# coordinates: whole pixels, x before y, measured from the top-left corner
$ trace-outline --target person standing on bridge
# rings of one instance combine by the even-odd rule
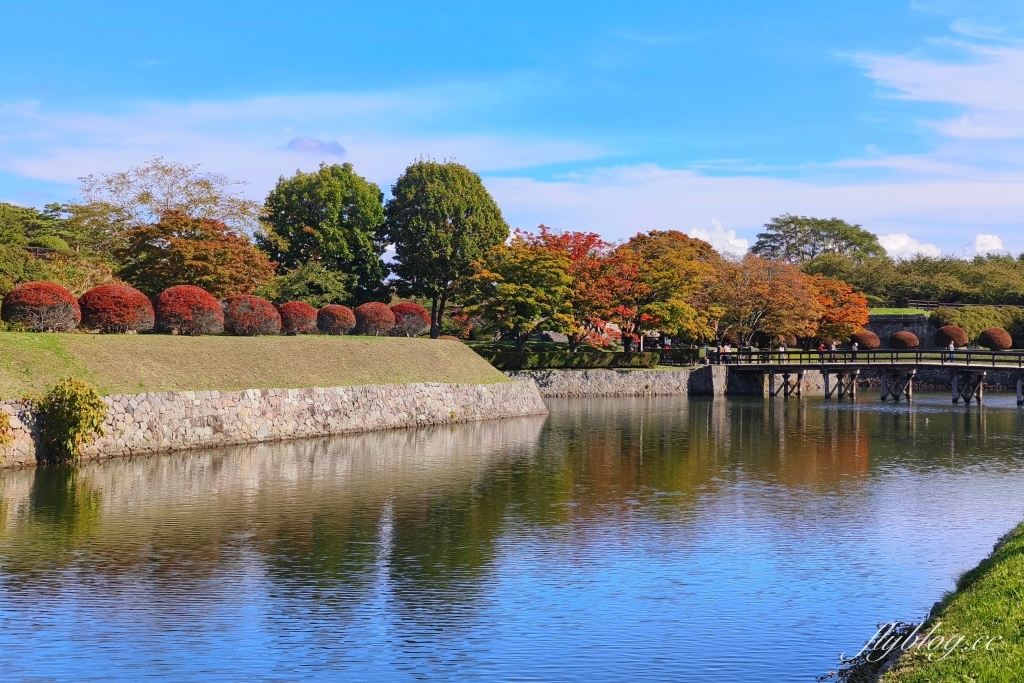
[[[786,345],[784,341],[780,343],[778,350],[779,354],[779,363],[780,365],[784,363],[786,359]]]
[[[829,346],[830,356],[829,358],[830,362],[836,362],[837,358],[836,356],[837,344],[835,340],[832,340]]]
[[[851,350],[852,354],[851,355],[852,361],[857,361],[857,358],[859,346],[855,340],[851,345]]]
[[[952,362],[955,358],[955,344],[951,340],[948,346],[949,356],[949,360]]]

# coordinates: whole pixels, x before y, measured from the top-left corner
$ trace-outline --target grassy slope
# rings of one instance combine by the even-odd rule
[[[103,394],[155,391],[266,388],[288,388],[417,382],[484,383],[504,381],[505,377],[463,344],[451,341],[399,338],[308,336],[286,337],[185,337],[154,335],[112,335],[0,333],[0,397],[8,398],[39,394],[64,377],[72,376],[94,383]]]
[[[929,312],[923,309],[911,308],[871,308],[869,312],[871,316],[900,316],[921,315],[925,316],[929,314]]]
[[[977,638],[999,636],[1003,639],[995,644],[992,651],[981,650],[955,653],[942,661],[928,661],[926,653],[914,649],[900,658],[893,670],[883,678],[883,683],[937,683],[969,681],[1024,681],[1024,523],[1007,536],[1003,545],[977,567],[962,576],[955,591],[944,600],[934,620],[943,622],[937,634],[953,634],[966,636],[966,643],[972,644]],[[927,633],[931,628],[927,626],[921,631]]]

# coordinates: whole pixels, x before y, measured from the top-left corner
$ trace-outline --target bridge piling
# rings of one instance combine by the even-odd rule
[[[912,369],[908,371],[889,371],[881,373],[881,400],[886,401],[890,397],[897,402],[904,396],[907,401],[911,401],[913,396],[913,381],[916,374],[916,369]]]
[[[831,398],[834,394],[840,399],[845,397],[856,398],[856,382],[859,377],[860,369],[848,372],[840,371],[839,372],[822,370],[825,387],[825,394],[826,398]]]
[[[797,371],[795,380],[790,379],[793,373],[786,372],[780,373],[782,378],[781,385],[776,382],[776,373],[769,371],[769,393],[772,398],[779,396],[781,394],[784,399],[788,399],[792,396],[799,398],[802,396],[802,391],[804,375],[804,371]]]
[[[979,404],[983,401],[984,380],[987,372],[976,372],[954,371],[952,379],[952,402],[956,405],[962,398],[965,404],[970,404],[972,400]],[[1021,383],[1018,379],[1018,401],[1020,405]]]

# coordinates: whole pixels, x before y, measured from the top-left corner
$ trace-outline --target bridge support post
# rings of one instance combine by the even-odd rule
[[[856,398],[856,382],[859,376],[860,370],[855,370],[848,373],[840,372],[834,373],[825,371],[824,373],[826,398],[831,398],[835,393],[840,400],[845,397]]]
[[[952,388],[952,403],[958,403],[962,398],[965,404],[970,404],[972,400],[981,405],[983,399],[984,379],[987,372],[969,372],[955,371],[953,375]],[[1021,383],[1018,379],[1018,402],[1021,403]]]
[[[894,401],[898,401],[905,396],[907,401],[911,401],[913,393],[913,380],[916,374],[916,369],[908,371],[903,371],[883,372],[881,379],[881,400],[884,401],[891,397]]]
[[[769,392],[771,397],[776,397],[781,394],[783,398],[787,399],[792,396],[801,397],[804,372],[798,371],[795,379],[791,379],[792,373],[785,372],[781,374],[782,380],[781,384],[776,382],[776,373],[769,373]]]
[[[1017,391],[1017,405],[1020,406],[1024,405],[1024,377],[1019,376],[1016,383]]]

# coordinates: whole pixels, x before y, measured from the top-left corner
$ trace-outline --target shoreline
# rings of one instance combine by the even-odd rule
[[[485,384],[452,384],[436,383],[390,384],[298,389],[253,389],[242,391],[191,391],[109,395],[102,398],[108,407],[103,436],[82,448],[82,460],[95,460],[146,453],[168,452],[277,441],[545,414],[549,412],[533,383],[508,381]],[[24,400],[0,402],[0,408],[10,416],[12,443],[0,448],[0,468],[31,467],[41,463],[39,420],[30,403]]]
[[[953,683],[965,680],[964,675],[970,673],[972,680],[1017,680],[1010,678],[985,676],[1018,670],[1022,656],[1020,624],[1024,622],[1024,607],[1018,597],[1024,592],[1024,521],[997,539],[991,552],[974,567],[961,575],[953,588],[935,602],[924,620],[920,624],[902,623],[888,635],[902,640],[885,656],[872,663],[859,656],[850,665],[818,680],[836,680],[847,683]],[[916,632],[917,639],[933,630],[936,637],[943,636],[958,644],[944,659],[940,641],[933,654],[921,647],[904,650],[899,645]]]

